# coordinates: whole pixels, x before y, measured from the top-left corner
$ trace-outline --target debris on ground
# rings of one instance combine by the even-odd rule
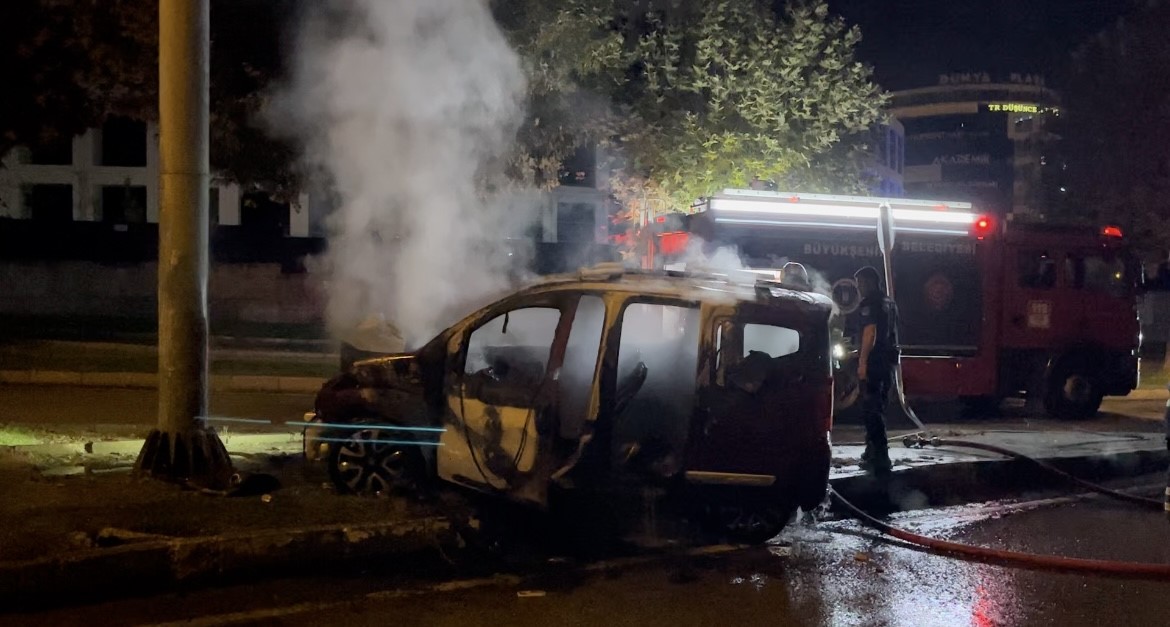
[[[773,556],[785,558],[793,556],[793,547],[789,546],[770,546],[768,550]]]

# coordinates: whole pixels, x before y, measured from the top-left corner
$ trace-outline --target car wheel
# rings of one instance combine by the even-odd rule
[[[1068,362],[1058,366],[1053,372],[1049,381],[1045,401],[1045,409],[1049,416],[1059,419],[1074,420],[1091,418],[1097,413],[1103,400],[1102,387],[1097,377],[1081,362]]]
[[[410,442],[409,436],[372,427],[352,430],[332,443],[329,460],[330,477],[337,490],[343,493],[374,496],[416,490],[424,477],[425,465],[417,445]]]
[[[715,522],[720,532],[732,543],[755,545],[763,543],[777,536],[793,517],[798,506],[784,503],[772,505],[760,503],[725,503],[714,507]]]

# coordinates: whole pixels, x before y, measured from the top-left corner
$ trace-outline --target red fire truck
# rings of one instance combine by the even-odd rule
[[[787,260],[804,264],[819,287],[832,295],[844,319],[844,338],[856,338],[859,297],[852,275],[862,265],[884,269],[899,307],[903,379],[907,397],[959,398],[969,405],[993,410],[1005,397],[1018,396],[1041,400],[1049,416],[1080,419],[1096,414],[1104,395],[1125,395],[1138,386],[1140,336],[1136,297],[1141,265],[1129,255],[1120,229],[1053,225],[981,214],[965,203],[740,190],[727,190],[705,201],[696,213],[662,216],[650,224],[653,235],[642,263],[659,268],[693,259],[696,244],[710,253],[720,247],[733,247],[748,269],[779,269]]]

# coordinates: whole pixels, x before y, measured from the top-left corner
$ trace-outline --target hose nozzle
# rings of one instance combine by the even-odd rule
[[[922,448],[927,444],[927,440],[919,433],[916,433],[905,436],[903,439],[903,443],[906,448]]]

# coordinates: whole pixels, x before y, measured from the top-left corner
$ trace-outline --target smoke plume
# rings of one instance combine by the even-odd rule
[[[318,0],[310,3],[297,31],[292,77],[274,98],[271,122],[304,145],[307,170],[319,176],[338,203],[328,220],[328,250],[322,264],[328,296],[327,321],[334,331],[352,328],[368,315],[385,314],[411,345],[427,339],[475,301],[505,287],[518,259],[504,241],[533,222],[538,202],[533,192],[521,192],[503,183],[502,162],[512,146],[520,122],[526,83],[519,59],[506,43],[483,0]]]
[[[773,256],[766,260],[757,260],[745,259],[735,246],[711,246],[698,237],[692,237],[688,242],[685,251],[669,266],[676,266],[693,272],[721,274],[740,280],[759,278],[780,278],[780,269],[790,261],[801,261],[783,257]],[[833,299],[832,286],[822,273],[807,263],[803,263],[808,277],[811,291]]]

